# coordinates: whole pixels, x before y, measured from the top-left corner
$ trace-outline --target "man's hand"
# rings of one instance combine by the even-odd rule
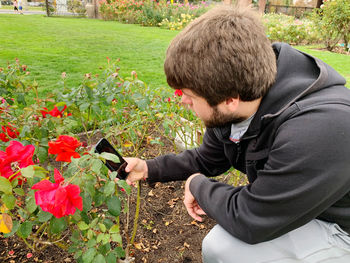
[[[200,175],[201,174],[197,173],[192,175],[187,179],[185,186],[184,200],[184,204],[190,216],[196,220],[200,221],[201,222],[203,221],[202,217],[199,216],[202,215],[206,215],[206,214],[201,208],[198,204],[191,192],[189,188],[191,180],[196,176]]]
[[[140,180],[146,180],[144,179],[148,178],[148,168],[146,163],[147,162],[143,160],[138,158],[124,158],[128,164],[126,168],[125,167],[125,171],[129,173],[128,178],[127,176],[126,182],[130,185],[131,185],[135,182],[139,181]]]

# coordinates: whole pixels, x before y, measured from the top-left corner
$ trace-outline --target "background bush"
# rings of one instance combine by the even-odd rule
[[[328,50],[333,50],[336,45],[343,40],[345,48],[349,51],[350,31],[350,1],[346,0],[325,0],[323,4],[320,9],[315,9],[313,15],[313,19],[315,26],[320,33],[322,41]]]
[[[188,15],[193,19],[206,12],[211,7],[204,2],[200,2],[197,4],[186,3],[186,4],[161,1],[157,2],[153,0],[149,1],[121,0],[112,1],[108,0],[100,0],[100,10],[102,17],[106,20],[115,20],[126,23],[133,23],[140,24],[144,26],[161,26],[164,28],[181,30],[188,22]],[[187,19],[183,19],[185,15]],[[175,25],[170,23],[176,23],[176,27]]]

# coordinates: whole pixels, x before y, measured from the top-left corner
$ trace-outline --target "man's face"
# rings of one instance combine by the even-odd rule
[[[181,102],[195,112],[198,117],[202,120],[207,128],[211,128],[223,126],[230,123],[237,123],[242,121],[246,118],[240,116],[236,113],[224,113],[221,109],[225,103],[225,101],[213,107],[210,106],[204,98],[194,94],[191,90],[187,89],[182,89],[183,93]]]

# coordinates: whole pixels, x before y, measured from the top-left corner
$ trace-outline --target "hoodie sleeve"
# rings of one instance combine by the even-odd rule
[[[218,182],[201,175],[194,177],[190,184],[190,190],[203,210],[227,231],[236,237],[248,243],[253,244],[270,240],[278,237],[303,225],[318,216],[349,192],[350,186],[350,128],[349,105],[333,105],[327,104],[309,108],[299,112],[279,126],[266,163],[262,169],[258,171],[256,181],[244,187],[235,187]]]
[[[180,180],[186,180],[191,175],[199,172],[211,176],[216,176],[228,170],[231,166],[228,159],[225,157],[223,144],[219,142],[212,129],[207,129],[204,136],[202,145],[198,148],[187,150],[178,155],[172,154],[163,155],[151,160],[147,160],[147,164],[149,172],[148,175],[148,183],[173,181]]]

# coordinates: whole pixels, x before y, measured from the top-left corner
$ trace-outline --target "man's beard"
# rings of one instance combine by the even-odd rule
[[[245,120],[246,118],[239,116],[235,115],[237,114],[232,114],[228,115],[223,113],[218,110],[217,106],[215,106],[214,105],[212,114],[209,119],[205,120],[203,120],[204,123],[207,128],[212,128],[225,126],[229,124],[233,124],[241,122]]]

